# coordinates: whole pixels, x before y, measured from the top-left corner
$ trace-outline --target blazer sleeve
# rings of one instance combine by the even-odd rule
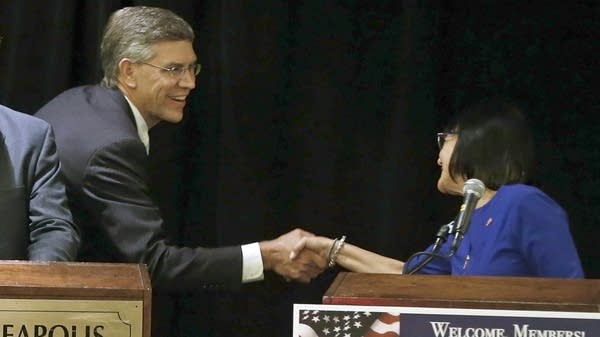
[[[97,218],[100,233],[107,241],[112,253],[120,261],[146,264],[150,273],[153,287],[167,291],[186,291],[203,288],[221,288],[236,289],[240,287],[242,276],[242,255],[240,246],[213,248],[196,248],[173,246],[169,241],[162,229],[163,221],[159,209],[150,196],[148,185],[147,158],[142,144],[137,140],[130,139],[116,142],[100,149],[94,153],[85,170],[82,183],[83,203],[87,211]]]
[[[64,183],[53,134],[51,128],[47,126],[44,133],[40,133],[40,140],[34,142],[33,151],[38,151],[37,156],[31,163],[32,179],[29,200],[29,235],[30,243],[28,247],[29,260],[54,261],[70,261],[76,258],[80,242],[79,230],[73,222],[71,213],[69,209]],[[41,147],[36,146],[41,143]]]
[[[448,244],[452,240],[447,240],[442,246],[436,255],[423,267],[416,274],[439,275],[450,275],[452,272],[451,265],[449,260],[441,257],[442,256],[446,256],[450,253],[450,248]],[[425,254],[421,254],[421,255],[413,257],[412,259],[406,261],[406,265],[404,269],[409,272],[415,268],[423,262],[429,255]],[[424,252],[431,253],[433,249],[433,245],[429,245]]]

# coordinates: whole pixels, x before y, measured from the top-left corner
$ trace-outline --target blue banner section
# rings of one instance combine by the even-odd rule
[[[552,318],[520,317],[482,316],[467,315],[401,314],[400,336],[405,337],[591,337],[600,336],[600,322],[596,319]]]

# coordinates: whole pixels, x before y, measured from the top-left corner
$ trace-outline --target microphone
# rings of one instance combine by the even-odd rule
[[[486,187],[482,181],[477,179],[468,179],[463,186],[463,192],[464,198],[454,228],[455,235],[450,252],[450,256],[453,256],[460,244],[469,227],[471,215],[478,201],[484,193]]]
[[[436,235],[436,240],[432,248],[432,252],[436,252],[447,239],[447,238],[451,232],[454,227],[455,222],[454,220],[449,223],[441,226],[438,231]]]

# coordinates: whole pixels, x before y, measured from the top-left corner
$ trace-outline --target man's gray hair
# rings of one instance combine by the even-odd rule
[[[185,40],[193,42],[194,38],[194,32],[188,23],[183,19],[169,10],[155,7],[136,6],[123,8],[111,14],[105,28],[100,48],[100,56],[104,75],[102,85],[110,87],[116,87],[118,80],[118,64],[123,58],[127,58],[134,62],[143,62],[153,57],[154,53],[151,48],[152,44],[162,41],[178,41]]]

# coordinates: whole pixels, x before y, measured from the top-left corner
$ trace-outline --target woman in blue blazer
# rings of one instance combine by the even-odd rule
[[[490,99],[481,102],[465,110],[450,126],[446,131],[438,134],[439,153],[437,163],[442,169],[436,186],[441,193],[462,196],[465,183],[474,178],[483,183],[482,190],[476,202],[462,240],[454,240],[457,234],[452,225],[448,227],[450,233],[446,241],[434,250],[434,245],[405,262],[382,256],[347,243],[340,239],[333,240],[325,237],[303,238],[296,247],[295,252],[305,248],[315,250],[328,259],[330,265],[338,264],[343,267],[355,272],[407,273],[470,275],[564,277],[582,278],[584,273],[570,232],[567,214],[556,202],[538,188],[527,184],[533,164],[533,143],[532,136],[518,107],[504,100]]]

